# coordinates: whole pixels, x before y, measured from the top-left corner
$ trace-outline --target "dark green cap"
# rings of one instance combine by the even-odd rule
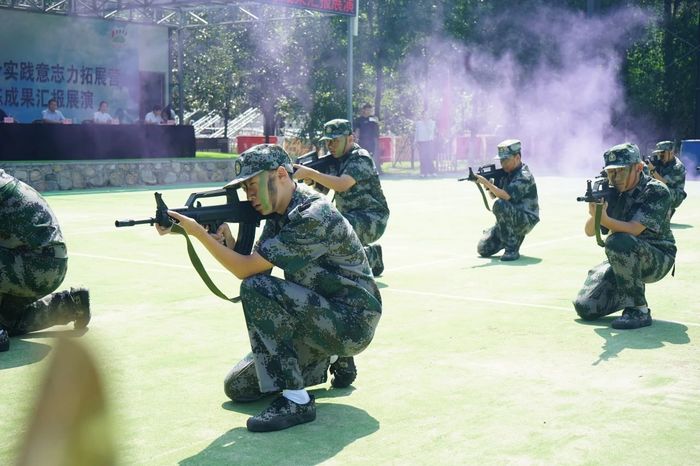
[[[235,178],[226,185],[226,187],[236,187],[241,183],[255,176],[264,171],[277,169],[280,166],[284,166],[287,171],[291,173],[293,170],[290,158],[286,151],[280,146],[272,144],[260,144],[250,148],[241,154],[234,162],[234,170]]]
[[[342,119],[335,119],[327,122],[324,126],[323,135],[320,139],[320,141],[331,140],[343,136],[347,136],[352,134],[352,124],[348,120]]]

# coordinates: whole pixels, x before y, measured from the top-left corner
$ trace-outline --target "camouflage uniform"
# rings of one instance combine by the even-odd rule
[[[656,167],[656,171],[666,180],[666,185],[670,192],[671,198],[671,209],[677,209],[687,196],[687,194],[684,190],[686,175],[686,169],[683,163],[675,156],[669,163],[665,164],[661,163]]]
[[[241,285],[241,297],[251,344],[252,352],[231,371],[225,381],[225,390],[230,399],[241,400],[284,389],[298,389],[324,382],[331,355],[352,356],[364,350],[371,341],[381,314],[381,298],[359,239],[348,222],[324,196],[298,183],[285,215],[274,215],[268,219],[255,249],[261,256],[284,271],[285,280],[266,274],[259,274],[246,278]]]
[[[63,282],[67,269],[67,251],[57,219],[45,200],[36,190],[0,169],[0,328],[5,328],[12,336],[50,327],[59,324],[65,324],[75,319],[73,311],[50,294]]]
[[[496,224],[485,232],[478,244],[477,251],[481,256],[486,257],[493,255],[502,249],[511,250],[518,250],[524,239],[525,235],[529,233],[539,221],[539,212],[537,188],[534,178],[526,164],[522,164],[519,168],[508,174],[502,181],[502,185],[498,187],[506,191],[510,196],[510,200],[497,199],[494,203],[492,210],[496,218]]]
[[[370,153],[355,143],[351,150],[340,158],[336,175],[340,177],[344,174],[351,176],[356,182],[348,191],[335,193],[334,201],[338,210],[349,221],[363,245],[370,265],[373,269],[382,263],[381,253],[377,245],[370,245],[382,236],[386,228],[390,212],[381,185],[375,164]],[[328,122],[324,125],[324,136],[321,141],[352,134],[352,128],[348,120],[336,119]]]
[[[585,320],[592,320],[624,309],[647,305],[645,294],[645,283],[653,283],[662,279],[671,269],[675,260],[676,249],[674,237],[670,229],[670,217],[671,197],[669,191],[665,185],[642,172],[638,184],[632,190],[621,193],[608,204],[607,212],[610,217],[624,222],[637,221],[647,228],[638,236],[626,233],[613,233],[605,240],[605,251],[607,260],[590,270],[583,287],[579,292],[573,304],[578,315]],[[602,226],[601,231],[607,233],[607,229]]]

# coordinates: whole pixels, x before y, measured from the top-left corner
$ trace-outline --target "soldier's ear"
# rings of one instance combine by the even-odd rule
[[[280,166],[275,170],[275,174],[277,178],[284,178],[288,177],[288,173],[285,167],[284,166]]]

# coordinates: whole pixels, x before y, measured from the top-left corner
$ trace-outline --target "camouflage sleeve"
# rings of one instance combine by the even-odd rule
[[[324,222],[311,209],[301,210],[308,206],[303,205],[289,214],[290,222],[283,227],[276,236],[259,240],[258,253],[268,261],[286,272],[292,273],[297,271],[326,253],[328,249],[325,232],[326,228]]]
[[[652,232],[658,233],[662,231],[662,227],[671,206],[671,197],[669,192],[665,186],[660,183],[654,184],[650,183],[648,189],[645,190],[640,197],[638,210],[632,216],[631,221],[636,221],[640,223]]]
[[[686,167],[681,163],[677,163],[669,172],[668,174],[663,175],[667,182],[667,186],[671,192],[674,203],[682,201],[685,197],[684,189],[686,177]]]
[[[254,246],[253,251],[259,252],[260,245],[266,240],[274,236],[274,228],[272,220],[266,220],[261,234]]]
[[[375,171],[371,158],[367,156],[356,156],[347,162],[348,164],[343,171],[343,174],[347,174],[353,178],[358,183],[369,179],[374,175]]]
[[[514,179],[505,187],[505,191],[511,196],[510,202],[518,203],[528,196],[527,195],[530,191],[532,183],[532,180],[527,178],[519,177]]]

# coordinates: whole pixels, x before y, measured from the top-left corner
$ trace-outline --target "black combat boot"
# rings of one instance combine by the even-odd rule
[[[89,300],[89,290],[86,288],[81,287],[77,288],[71,288],[69,294],[69,298],[72,303],[71,307],[74,315],[74,329],[82,329],[88,326],[91,319],[91,316]]]
[[[87,326],[91,318],[89,303],[89,291],[85,288],[71,288],[71,289],[50,294],[28,306],[12,333],[18,335],[45,329],[57,325],[64,325],[70,322],[74,322],[74,329],[81,329]]]
[[[626,330],[631,329],[636,329],[652,325],[651,310],[644,312],[636,308],[625,308],[622,313],[621,317],[614,320],[611,324],[612,328],[617,329],[622,329]]]
[[[247,427],[250,432],[266,432],[282,430],[296,425],[313,421],[316,417],[316,409],[314,396],[310,394],[310,400],[305,404],[298,404],[282,396],[280,396],[273,401],[270,406],[257,415],[252,417],[247,420]]]
[[[356,378],[357,372],[353,357],[339,357],[335,362],[331,364],[329,370],[334,376],[331,380],[331,385],[336,388],[344,388],[349,386]]]

